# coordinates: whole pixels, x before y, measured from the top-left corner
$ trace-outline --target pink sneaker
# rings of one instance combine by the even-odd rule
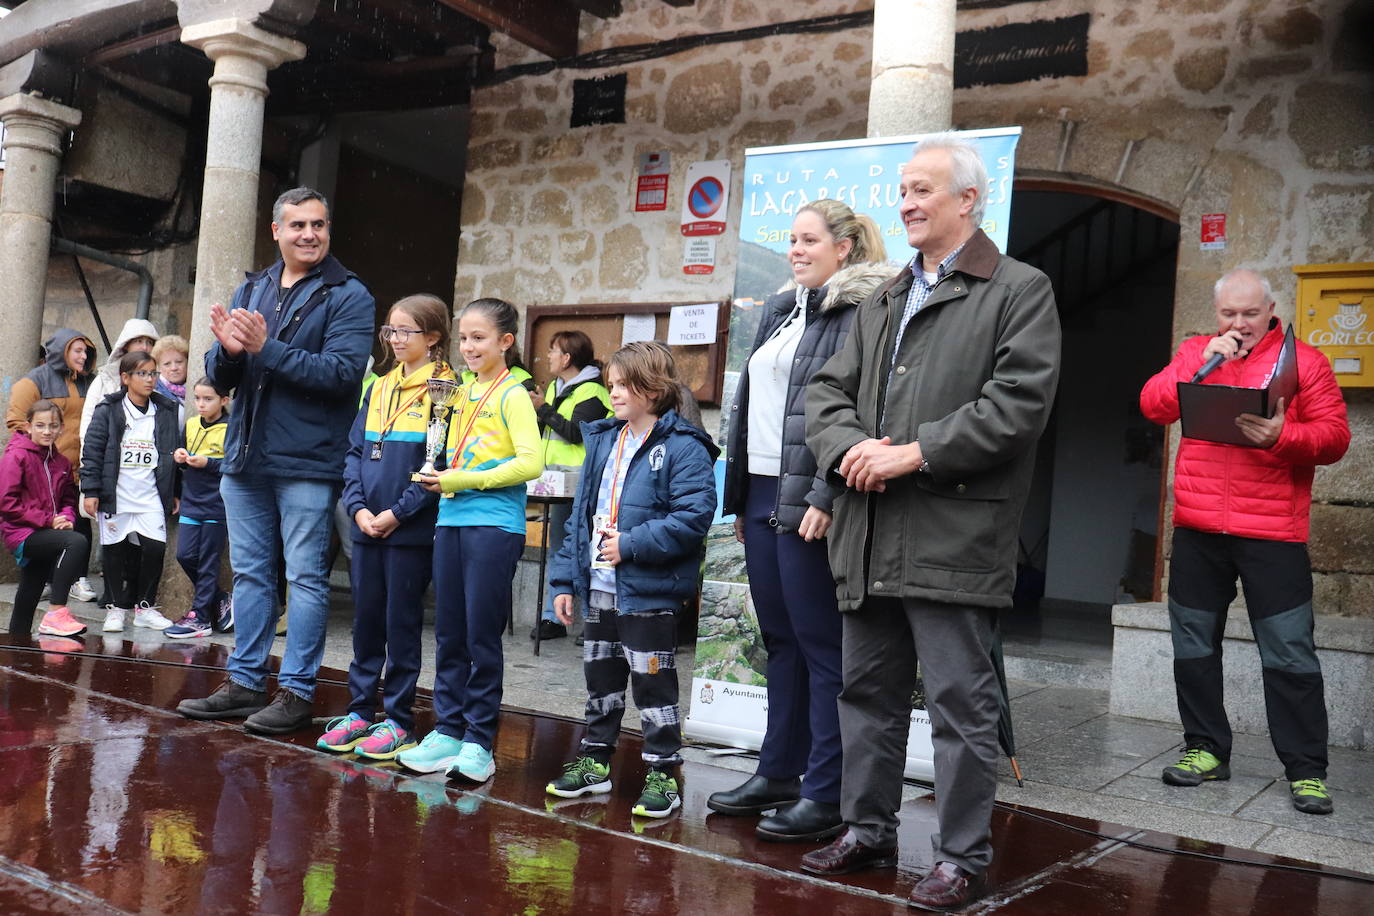
[[[38,629],[39,634],[44,635],[66,637],[76,636],[86,631],[86,626],[75,619],[65,606],[51,607],[44,616]]]

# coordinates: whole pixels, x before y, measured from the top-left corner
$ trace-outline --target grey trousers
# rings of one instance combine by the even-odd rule
[[[838,700],[844,758],[840,813],[860,843],[886,849],[896,845],[904,763],[918,653],[921,660],[933,741],[938,830],[932,837],[935,862],[948,861],[972,873],[984,873],[992,858],[990,819],[996,788],[998,699],[1000,691],[990,652],[995,633],[994,610],[913,599],[870,598],[861,609],[843,614],[843,688]]]

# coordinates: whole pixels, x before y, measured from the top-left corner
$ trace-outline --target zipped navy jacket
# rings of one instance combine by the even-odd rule
[[[712,521],[717,498],[713,463],[720,451],[705,433],[669,410],[659,419],[625,470],[617,524],[622,561],[616,568],[617,607],[620,613],[671,610],[697,592],[703,540]],[[585,605],[590,589],[590,551],[591,527],[602,475],[624,421],[612,418],[581,425],[587,453],[563,544],[551,565],[550,581],[554,595],[575,593]]]
[[[221,469],[224,474],[251,473],[305,479],[341,480],[350,427],[358,411],[358,394],[370,355],[375,319],[375,300],[364,284],[330,254],[289,291],[279,323],[258,354],[243,353],[232,358],[217,341],[205,356],[206,374],[216,386],[234,391],[234,410],[230,417]],[[267,269],[249,275],[235,293],[232,306],[264,314],[270,330],[283,263],[279,261]]]

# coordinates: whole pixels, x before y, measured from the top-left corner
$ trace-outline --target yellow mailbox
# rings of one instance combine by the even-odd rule
[[[1358,263],[1299,265],[1292,268],[1299,278],[1296,314],[1298,337],[1323,352],[1331,362],[1339,384],[1344,387],[1374,387],[1374,262]]]

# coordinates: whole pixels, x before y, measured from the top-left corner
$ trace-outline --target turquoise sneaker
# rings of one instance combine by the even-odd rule
[[[421,773],[429,773],[445,770],[454,764],[465,745],[458,739],[440,733],[436,730],[429,733],[418,746],[400,753],[395,758],[398,763],[409,770]]]
[[[456,760],[446,773],[450,777],[461,777],[474,782],[486,782],[494,773],[496,769],[492,752],[473,742],[464,742]]]
[[[325,732],[317,741],[317,747],[323,750],[338,752],[345,752],[353,749],[364,737],[370,725],[367,720],[355,713],[350,712],[345,716],[334,718],[327,723]]]

